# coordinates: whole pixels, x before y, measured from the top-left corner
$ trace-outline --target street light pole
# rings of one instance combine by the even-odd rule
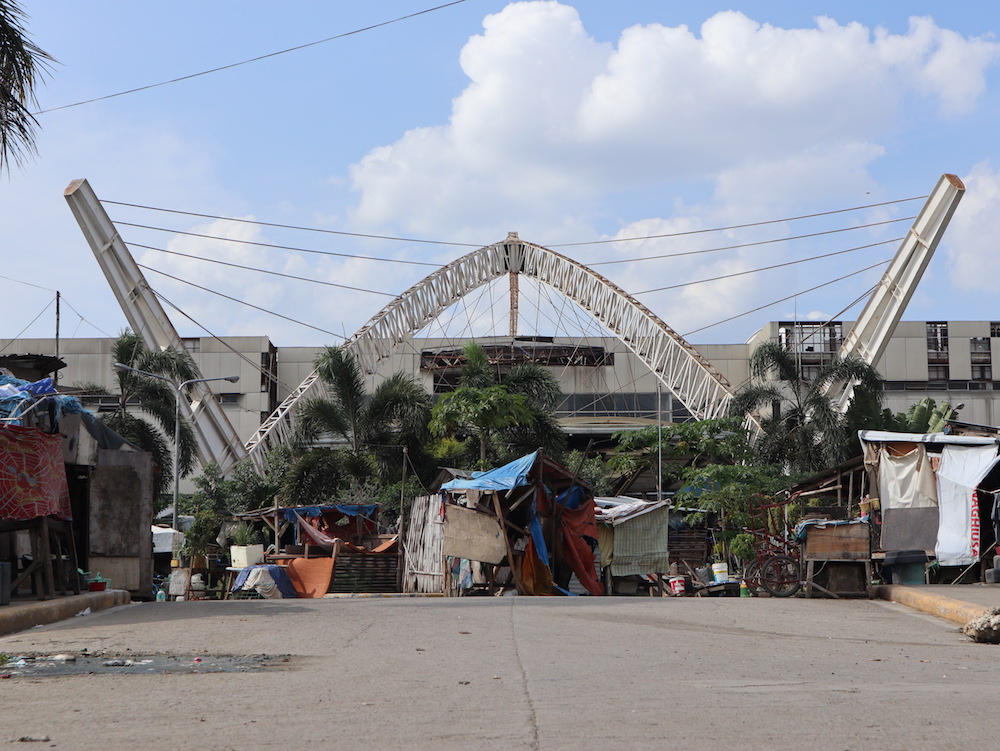
[[[173,461],[173,472],[174,480],[173,497],[172,528],[176,533],[178,522],[179,487],[179,470],[180,426],[180,401],[183,395],[183,389],[191,384],[215,381],[226,381],[236,383],[239,379],[238,375],[219,377],[190,379],[176,385],[173,380],[167,377],[138,369],[121,363],[115,363],[114,367],[119,370],[134,372],[169,383],[176,390],[175,401],[175,423]],[[177,550],[172,550],[176,557]]]

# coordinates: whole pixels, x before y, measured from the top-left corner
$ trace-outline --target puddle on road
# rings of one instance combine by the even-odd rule
[[[220,655],[99,655],[87,654],[81,655],[63,654],[59,655],[29,655],[13,656],[4,665],[0,665],[0,678],[31,677],[49,677],[79,675],[101,675],[142,674],[146,675],[251,672],[286,669],[291,666],[291,657],[287,655],[256,655],[242,656]]]

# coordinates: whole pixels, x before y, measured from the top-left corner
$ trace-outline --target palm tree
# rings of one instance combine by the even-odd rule
[[[26,156],[34,153],[34,139],[37,122],[28,107],[35,104],[34,90],[38,82],[49,69],[52,58],[28,39],[23,25],[26,15],[15,0],[0,0],[0,170],[8,170],[11,162],[21,164]]]
[[[480,467],[485,468],[490,459],[503,460],[527,453],[540,447],[556,456],[565,449],[566,439],[553,413],[562,395],[555,376],[534,362],[514,366],[503,376],[490,362],[483,348],[473,341],[464,346],[465,363],[460,374],[459,385],[455,390],[442,396],[434,406],[430,427],[432,433],[439,436],[467,435],[477,442]]]
[[[845,459],[851,443],[843,416],[837,409],[831,396],[825,393],[830,386],[851,381],[855,382],[866,396],[881,399],[883,380],[874,367],[857,358],[836,359],[821,368],[812,380],[805,377],[794,355],[774,341],[758,346],[750,358],[751,381],[738,392],[730,405],[730,414],[740,416],[759,414],[766,407],[772,407],[770,416],[761,416],[762,429],[754,444],[761,462],[783,465],[792,472],[817,471]]]
[[[150,452],[160,472],[153,478],[157,495],[164,490],[172,479],[172,455],[165,436],[175,436],[176,392],[167,382],[131,371],[115,369],[118,391],[113,412],[102,414],[101,419],[110,428],[137,447]],[[114,342],[111,353],[114,362],[181,382],[200,377],[196,367],[188,354],[172,349],[157,351],[150,350],[138,335],[125,329]],[[182,419],[180,432],[179,461],[181,476],[185,476],[194,468],[196,441],[191,425]],[[76,386],[88,395],[80,398],[85,402],[95,400],[87,397],[112,395],[104,387],[93,384],[79,384]],[[134,406],[152,418],[156,425],[128,410]]]
[[[430,412],[430,398],[413,377],[400,371],[383,381],[370,394],[366,390],[362,371],[355,357],[348,351],[334,347],[326,347],[316,358],[315,365],[320,378],[327,387],[330,398],[311,398],[299,409],[296,439],[299,445],[310,444],[325,435],[333,435],[345,444],[344,450],[313,456],[304,466],[319,469],[321,464],[326,477],[336,477],[338,469],[358,482],[367,482],[380,475],[384,477],[394,476],[399,466],[399,446],[406,446],[412,453],[418,453],[425,442]]]

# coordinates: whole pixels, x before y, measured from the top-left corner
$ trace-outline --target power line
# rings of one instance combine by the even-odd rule
[[[302,277],[283,273],[224,261],[197,256],[131,242],[131,246],[209,263],[247,270],[263,274],[301,281],[371,294],[394,298],[398,295],[373,290],[330,282],[317,279]]]
[[[634,293],[634,295],[646,294],[732,278],[790,266],[821,259],[853,252],[886,244],[899,242],[904,238],[893,239],[833,252],[759,268],[752,269],[719,276],[652,289]]]
[[[372,256],[325,251],[239,239],[171,229],[120,221],[115,221],[116,226],[125,226],[181,235],[267,248],[354,259],[378,261],[392,263],[440,268],[440,264],[399,259],[395,259]]]
[[[26,282],[22,280],[0,275],[0,279],[4,280],[9,281],[53,293],[57,293],[57,290],[51,289],[32,283]]]
[[[87,319],[68,302],[65,296],[61,296],[61,301],[77,315],[81,321],[86,323],[109,338],[113,338],[112,336],[95,324]],[[78,323],[77,329],[79,327]]]
[[[204,331],[213,339],[222,345],[263,375],[270,381],[285,389],[290,392],[293,386],[291,386],[262,368],[259,362],[255,362],[222,339],[156,290],[151,290],[157,297],[185,318]]]
[[[19,340],[22,335],[56,302],[54,297],[13,339],[8,340],[7,344],[2,348],[0,348],[0,353],[6,350],[14,341]]]
[[[879,262],[816,286],[793,294],[741,313],[688,332],[681,335],[685,339],[691,335],[756,312],[789,300],[801,295],[805,294],[868,271],[888,263],[892,259],[885,259]]]
[[[231,301],[283,319],[314,330],[339,338],[343,338],[341,335],[303,322],[276,312],[257,306],[245,301],[202,286],[167,273],[141,264],[136,264],[141,268],[161,275]]]
[[[912,216],[902,218],[813,233],[759,241],[713,248],[626,259],[619,259],[586,264],[590,267],[599,266],[678,257],[703,254],[729,250],[745,248],[811,238],[896,223],[916,219]]]
[[[467,0],[452,0],[454,1],[382,22],[353,30],[315,41],[303,44],[195,73],[94,98],[34,112],[35,116],[105,100],[164,86],[200,77],[278,56],[310,47],[341,39],[426,14],[465,2]]]
[[[485,246],[480,244],[454,242],[351,232],[267,222],[172,209],[154,207],[131,203],[114,201],[105,199],[100,203],[180,215],[242,223],[274,228],[285,229],[368,239],[375,239],[458,247],[480,248]]]
[[[571,243],[553,244],[546,247],[552,248],[604,244],[633,241],[677,237],[748,228],[838,214],[918,200],[927,199],[926,195],[841,209],[779,219],[719,227],[671,233],[589,241]]]

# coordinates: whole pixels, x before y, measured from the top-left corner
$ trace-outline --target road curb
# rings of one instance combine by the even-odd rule
[[[129,603],[131,599],[129,592],[124,590],[108,590],[100,592],[91,592],[43,601],[19,602],[0,607],[0,636],[24,630],[37,625],[45,625],[72,617],[89,608],[91,612]]]
[[[323,595],[323,599],[365,599],[388,598],[407,598],[444,597],[443,593],[327,593]]]
[[[920,588],[898,585],[879,585],[874,587],[875,595],[881,599],[897,603],[925,613],[949,620],[962,626],[990,611],[989,608],[938,594],[921,591]]]

